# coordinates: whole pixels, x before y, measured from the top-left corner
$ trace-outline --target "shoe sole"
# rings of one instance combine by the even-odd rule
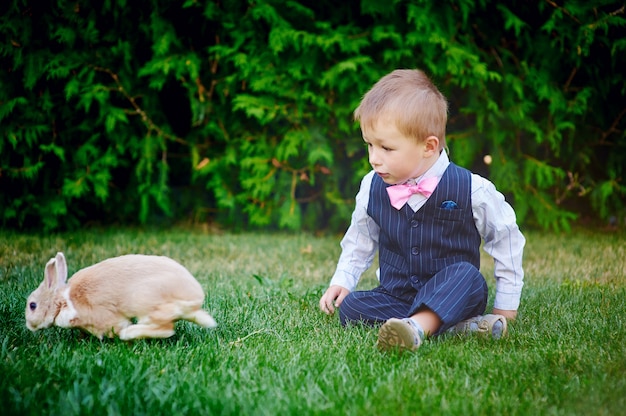
[[[420,345],[414,343],[415,336],[413,331],[408,324],[399,319],[393,318],[385,322],[380,328],[378,337],[377,346],[380,351],[400,350],[401,351],[414,351],[418,349]]]

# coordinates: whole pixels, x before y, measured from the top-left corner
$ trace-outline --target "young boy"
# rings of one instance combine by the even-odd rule
[[[468,332],[479,331],[498,338],[506,333],[507,319],[516,319],[523,283],[522,255],[525,240],[517,225],[514,211],[490,181],[450,162],[444,148],[448,106],[445,98],[424,73],[418,70],[396,70],[379,80],[363,98],[355,113],[355,119],[359,121],[373,170],[362,179],[350,225],[341,243],[342,252],[329,287],[319,301],[322,312],[332,315],[338,306],[341,323],[360,322],[372,325],[381,323],[377,344],[379,349],[416,350],[427,336],[440,334],[446,331]],[[496,294],[493,314],[482,316],[486,308],[488,293],[486,281],[479,271],[481,238],[485,242],[484,249],[495,261]],[[353,292],[363,272],[371,266],[375,252],[379,251],[378,287],[371,290]]]

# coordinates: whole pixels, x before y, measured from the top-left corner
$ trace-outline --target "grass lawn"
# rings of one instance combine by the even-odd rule
[[[525,258],[526,282],[519,319],[509,326],[509,337],[498,341],[450,336],[430,339],[414,354],[382,354],[375,349],[377,329],[359,326],[341,328],[336,317],[326,317],[316,306],[330,279],[339,255],[339,237],[317,237],[306,234],[225,234],[177,229],[168,231],[98,230],[49,236],[39,236],[3,233],[0,240],[0,414],[33,415],[230,415],[418,415],[613,415],[626,413],[626,236],[622,233],[578,230],[566,236],[528,231]],[[181,262],[195,275],[207,292],[206,307],[219,323],[217,329],[207,330],[179,321],[176,335],[166,340],[142,340],[128,343],[118,340],[100,340],[77,331],[53,327],[33,334],[24,325],[25,298],[42,281],[44,265],[58,250],[65,253],[70,273],[108,257],[132,252],[167,255]],[[490,284],[490,303],[493,299],[492,260],[484,255],[483,272]],[[365,289],[375,286],[373,270],[364,276],[358,288]]]

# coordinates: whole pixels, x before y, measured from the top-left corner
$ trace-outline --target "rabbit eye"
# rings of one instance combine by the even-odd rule
[[[31,302],[29,305],[30,310],[33,311],[37,308],[37,304],[35,302]]]

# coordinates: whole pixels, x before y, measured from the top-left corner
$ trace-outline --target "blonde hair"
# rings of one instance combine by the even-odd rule
[[[385,118],[396,124],[396,128],[404,135],[422,141],[431,136],[436,136],[439,140],[440,149],[445,147],[445,135],[447,119],[448,104],[446,99],[427,76],[420,70],[395,70],[382,78],[365,94],[361,102],[354,112],[354,119],[359,121],[362,130],[372,129],[381,118]]]

